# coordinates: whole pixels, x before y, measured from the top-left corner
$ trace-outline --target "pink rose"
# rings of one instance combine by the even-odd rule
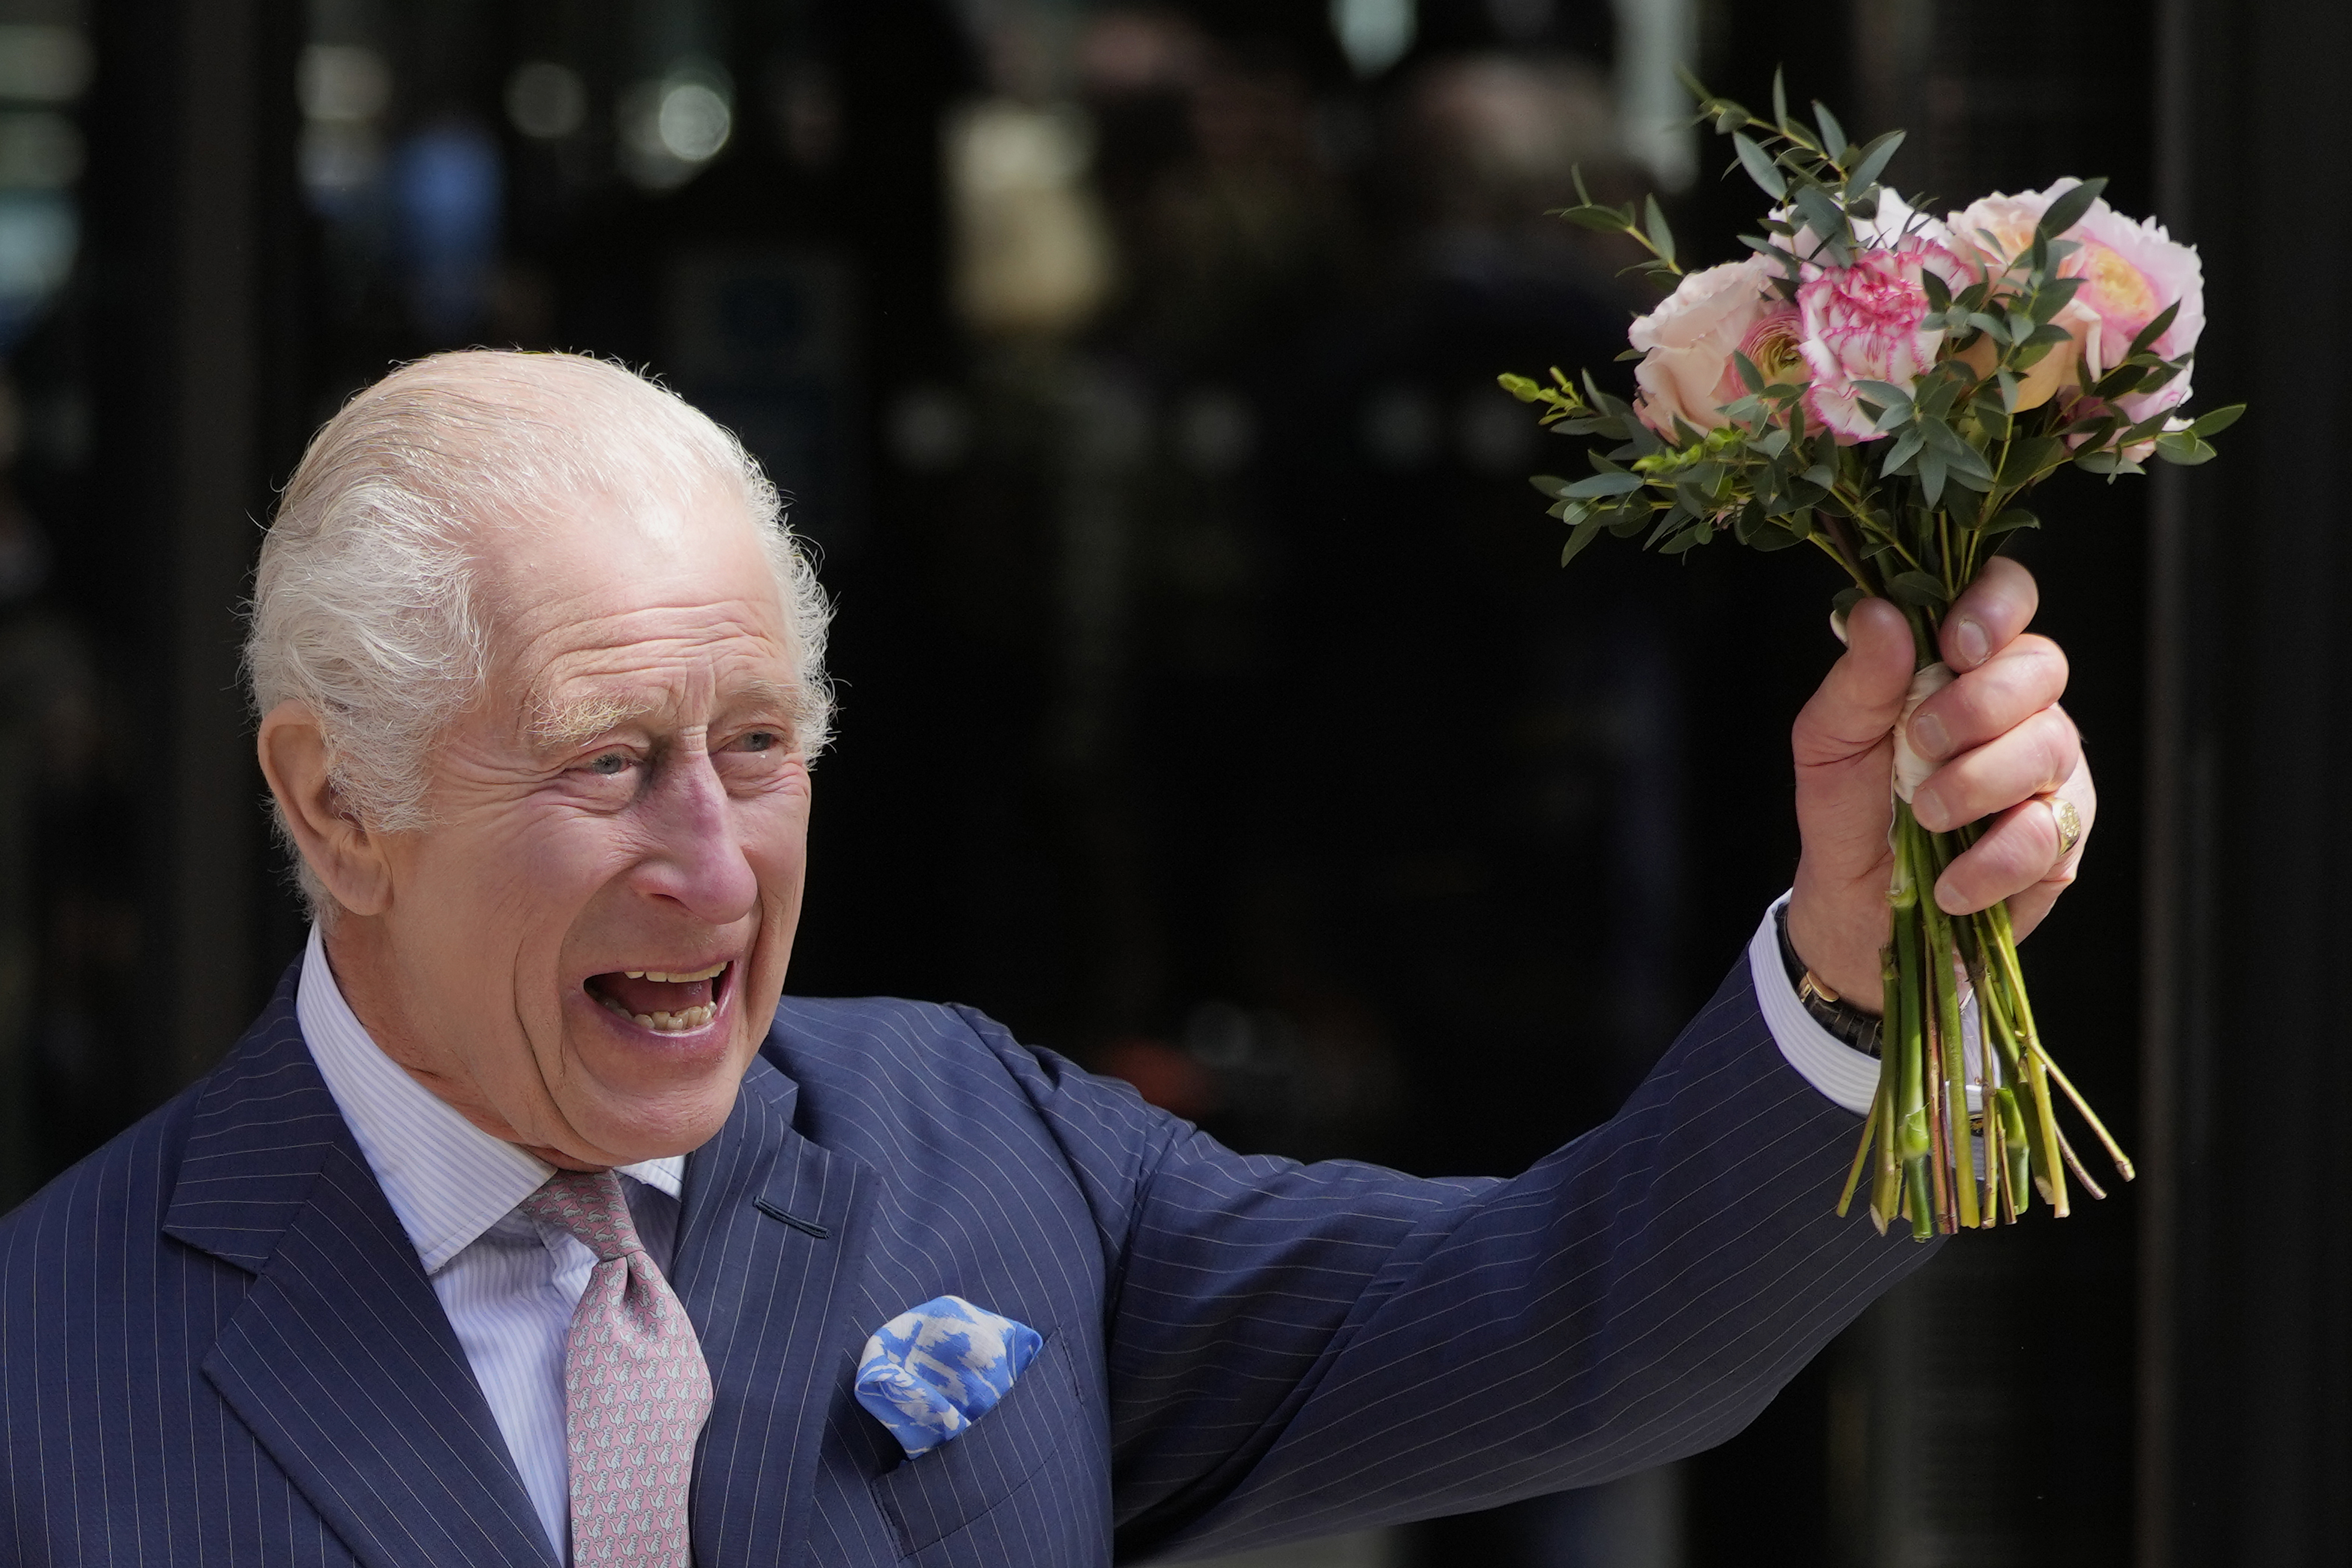
[[[1685,275],[1673,295],[1633,323],[1629,335],[1632,346],[1645,354],[1635,372],[1641,391],[1633,405],[1638,417],[1670,441],[1675,439],[1675,419],[1704,434],[1727,424],[1720,409],[1745,394],[1731,357],[1762,319],[1781,303],[1770,289],[1777,270],[1768,258],[1759,256]]]
[[[1921,325],[1930,308],[1921,279],[1932,258],[1927,247],[1915,244],[1906,249],[1862,249],[1850,268],[1808,267],[1796,296],[1802,336],[1801,350],[1813,381],[1805,401],[1810,416],[1847,439],[1871,439],[1875,434],[1873,419],[1859,405],[1853,383],[1864,380],[1882,381],[1907,390],[1934,362],[1944,333]]]

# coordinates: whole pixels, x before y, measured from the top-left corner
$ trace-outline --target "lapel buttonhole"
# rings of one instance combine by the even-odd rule
[[[830,1228],[816,1222],[795,1215],[764,1198],[755,1198],[754,1206],[764,1215],[816,1239],[827,1239],[830,1236]]]

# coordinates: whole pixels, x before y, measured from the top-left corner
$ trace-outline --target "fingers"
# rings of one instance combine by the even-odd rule
[[[1930,831],[1948,831],[2011,807],[2036,795],[2054,791],[2072,775],[2081,760],[2080,739],[2073,721],[2054,705],[2037,711],[1995,739],[1948,762],[1917,787],[1911,803],[1915,817]]]
[[[1915,752],[1929,761],[1942,761],[2000,737],[2059,700],[2067,684],[2070,668],[2063,651],[2046,637],[2024,635],[2003,648],[1989,662],[1958,678],[1921,705],[1909,721],[1908,737]]]
[[[1942,623],[1938,646],[1946,665],[1962,673],[1978,668],[2021,634],[2038,607],[2038,588],[2031,573],[2013,560],[1998,555],[1986,563],[1970,586],[1961,594]]]
[[[2089,768],[2078,754],[2075,765],[2061,784],[2006,810],[1978,842],[1951,864],[1936,886],[1937,906],[1954,915],[1969,914],[2007,898],[2014,932],[2021,938],[2033,928],[2075,876],[2096,815],[2096,789]],[[2061,805],[2071,805],[2079,831],[2071,845],[2065,842],[2066,816]]]

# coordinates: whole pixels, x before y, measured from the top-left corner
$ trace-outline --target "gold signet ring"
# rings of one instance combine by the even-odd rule
[[[2072,801],[2053,796],[2045,798],[2052,814],[2058,838],[2058,858],[2062,859],[2074,850],[2082,838],[2084,829],[2079,811]]]

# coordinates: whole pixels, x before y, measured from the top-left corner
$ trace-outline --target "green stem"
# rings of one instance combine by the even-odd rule
[[[1944,1114],[1937,1134],[1948,1141],[1958,1222],[1962,1228],[1978,1228],[1979,1214],[1969,1125],[1964,1042],[1953,963],[1955,944],[1949,919],[1934,901],[1929,891],[1951,858],[1941,837],[1920,827],[1906,804],[1898,808],[1916,866],[1927,947],[1927,994],[1936,1014],[1943,1079],[1942,1097]]]
[[[1892,893],[1900,1007],[1888,1043],[1894,1059],[1882,1071],[1896,1074],[1897,1148],[1905,1171],[1906,1204],[1915,1239],[1925,1240],[1935,1233],[1928,1179],[1929,1132],[1926,1112],[1923,1022],[1917,1003],[1919,929],[1917,889],[1910,878],[1907,858],[1898,854],[1895,887]]]
[[[1846,1216],[1876,1142],[1875,1135],[1880,1121],[1882,1097],[1875,1094],[1866,1118],[1853,1161],[1835,1209],[1836,1216],[1842,1219]]]
[[[1896,1102],[1897,1078],[1895,1042],[1902,1006],[1900,977],[1893,944],[1881,950],[1882,983],[1881,1061],[1875,1104],[1879,1113],[1876,1164],[1872,1189],[1872,1219],[1883,1237],[1898,1206],[1901,1189],[1901,1163],[1897,1152]]]

